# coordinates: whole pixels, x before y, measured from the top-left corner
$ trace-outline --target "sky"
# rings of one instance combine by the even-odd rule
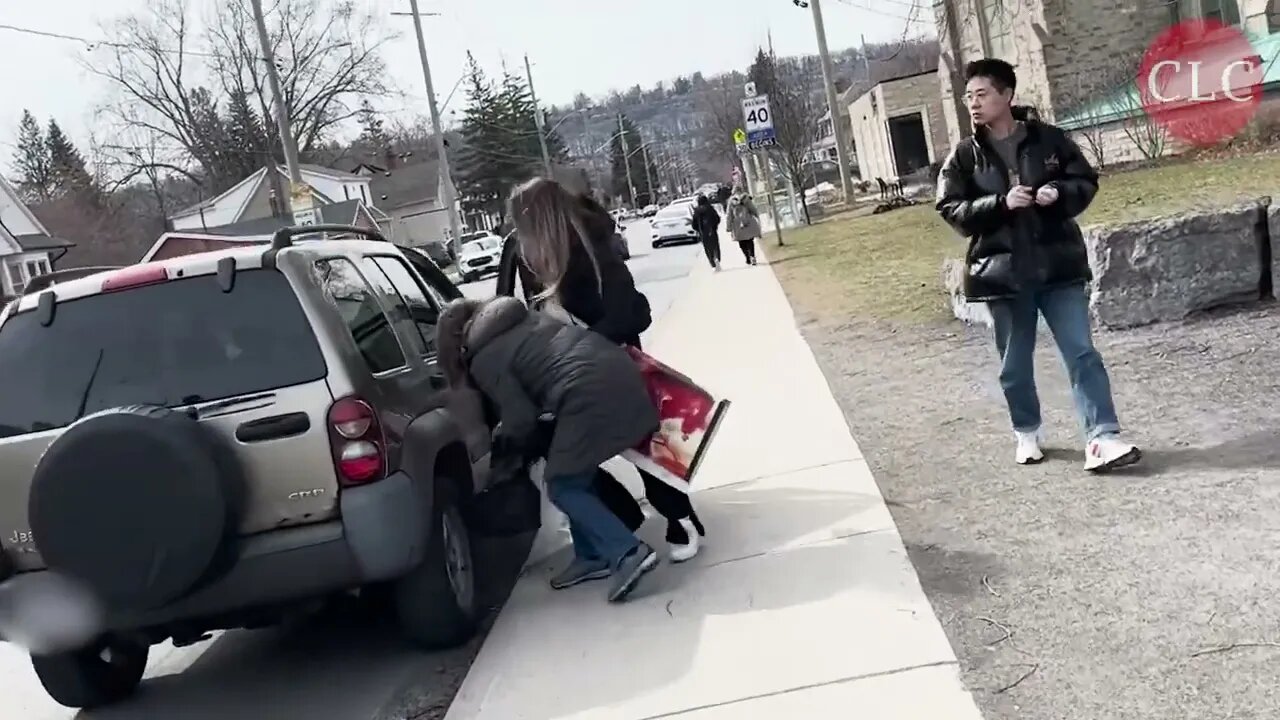
[[[468,49],[488,74],[499,74],[504,64],[521,71],[526,52],[532,61],[535,87],[542,105],[568,104],[579,90],[597,98],[638,83],[647,88],[658,81],[702,71],[706,76],[732,69],[744,70],[770,34],[778,56],[817,52],[811,12],[783,0],[419,0],[420,12],[440,14],[422,19],[437,97],[443,102],[463,76]],[[10,169],[21,110],[30,109],[42,122],[54,116],[77,143],[87,144],[96,109],[109,98],[110,85],[83,69],[94,54],[83,43],[0,29],[0,43],[6,58],[3,82],[7,97],[0,111],[0,168]],[[931,0],[920,0],[911,23],[913,0],[821,0],[830,49],[835,50],[858,45],[863,34],[869,43],[895,41],[909,29],[910,35],[933,34]],[[103,39],[102,24],[143,8],[148,0],[44,0],[43,2],[0,2],[0,24],[91,39]],[[380,108],[406,120],[427,114],[425,88],[411,18],[391,15],[393,11],[408,11],[408,0],[362,0],[373,5],[386,33],[399,35],[386,44],[385,57],[392,83],[403,94],[379,102]],[[446,124],[457,119],[465,105],[465,93],[459,89],[443,112]],[[194,19],[207,16],[214,0],[187,0]]]

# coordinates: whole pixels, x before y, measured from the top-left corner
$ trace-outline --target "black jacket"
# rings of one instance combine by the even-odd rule
[[[634,279],[625,262],[613,251],[612,241],[615,225],[608,213],[602,211],[586,213],[586,227],[600,273],[599,284],[585,249],[575,244],[566,275],[561,284],[559,300],[565,310],[581,320],[591,329],[617,344],[640,347],[640,335],[651,325],[651,310],[647,297],[636,288]],[[527,303],[542,289],[527,266],[520,260],[517,238],[513,234],[506,239],[500,263],[497,294],[514,296],[516,276],[520,280]]]
[[[556,420],[547,459],[547,478],[594,471],[596,467],[627,449],[634,448],[658,428],[658,415],[638,367],[622,347],[585,328],[565,324],[528,309],[517,299],[501,297],[488,301],[476,315],[467,332],[464,354],[470,376],[482,393],[496,404],[501,421],[495,445],[526,447],[536,442],[540,415],[551,412]]]
[[[703,240],[718,238],[718,231],[721,220],[720,216],[714,208],[709,204],[703,205],[699,204],[694,212],[693,219],[694,226]]]
[[[1050,184],[1057,188],[1060,198],[1049,207],[1034,206],[1016,210],[1006,207],[1005,196],[1010,188],[1009,170],[995,151],[988,145],[984,129],[960,142],[943,164],[938,178],[936,207],[943,218],[968,239],[964,293],[970,301],[986,301],[1011,297],[1024,290],[1087,282],[1092,278],[1083,237],[1075,219],[1091,202],[1098,188],[1098,176],[1076,145],[1060,128],[1030,119],[1022,112],[1014,116],[1024,119],[1026,137],[1017,149],[1019,180],[1035,190]]]

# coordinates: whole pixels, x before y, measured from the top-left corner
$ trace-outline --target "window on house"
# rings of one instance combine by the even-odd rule
[[[1005,60],[1010,63],[1016,65],[1016,48],[1012,28],[1012,19],[1006,5],[1009,0],[982,0],[983,20],[986,32],[988,56]]]
[[[25,286],[26,279],[23,274],[23,269],[20,263],[14,262],[6,265],[8,275],[12,288],[14,294],[16,295],[21,293]]]
[[[1176,7],[1179,21],[1195,18],[1213,19],[1227,25],[1239,25],[1241,21],[1238,0],[1178,0]]]
[[[39,259],[37,260],[27,261],[25,265],[28,278],[34,278],[49,272],[46,259]]]

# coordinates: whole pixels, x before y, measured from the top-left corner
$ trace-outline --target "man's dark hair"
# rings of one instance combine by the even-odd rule
[[[964,78],[966,82],[976,77],[982,77],[988,79],[996,89],[1000,91],[1016,89],[1017,82],[1016,73],[1012,65],[1003,60],[994,58],[985,58],[969,62],[965,67]]]

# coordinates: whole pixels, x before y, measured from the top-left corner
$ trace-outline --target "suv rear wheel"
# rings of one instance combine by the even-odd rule
[[[118,702],[133,694],[142,680],[149,653],[149,646],[136,641],[115,638],[101,640],[86,648],[72,652],[49,655],[32,655],[32,665],[41,683],[51,698],[65,707],[89,709]]]
[[[397,615],[402,631],[411,642],[427,649],[446,649],[462,645],[474,635],[479,618],[475,574],[469,533],[458,506],[456,487],[450,479],[439,476],[436,481],[433,521],[431,525],[431,535],[423,563],[394,584],[394,597]]]

